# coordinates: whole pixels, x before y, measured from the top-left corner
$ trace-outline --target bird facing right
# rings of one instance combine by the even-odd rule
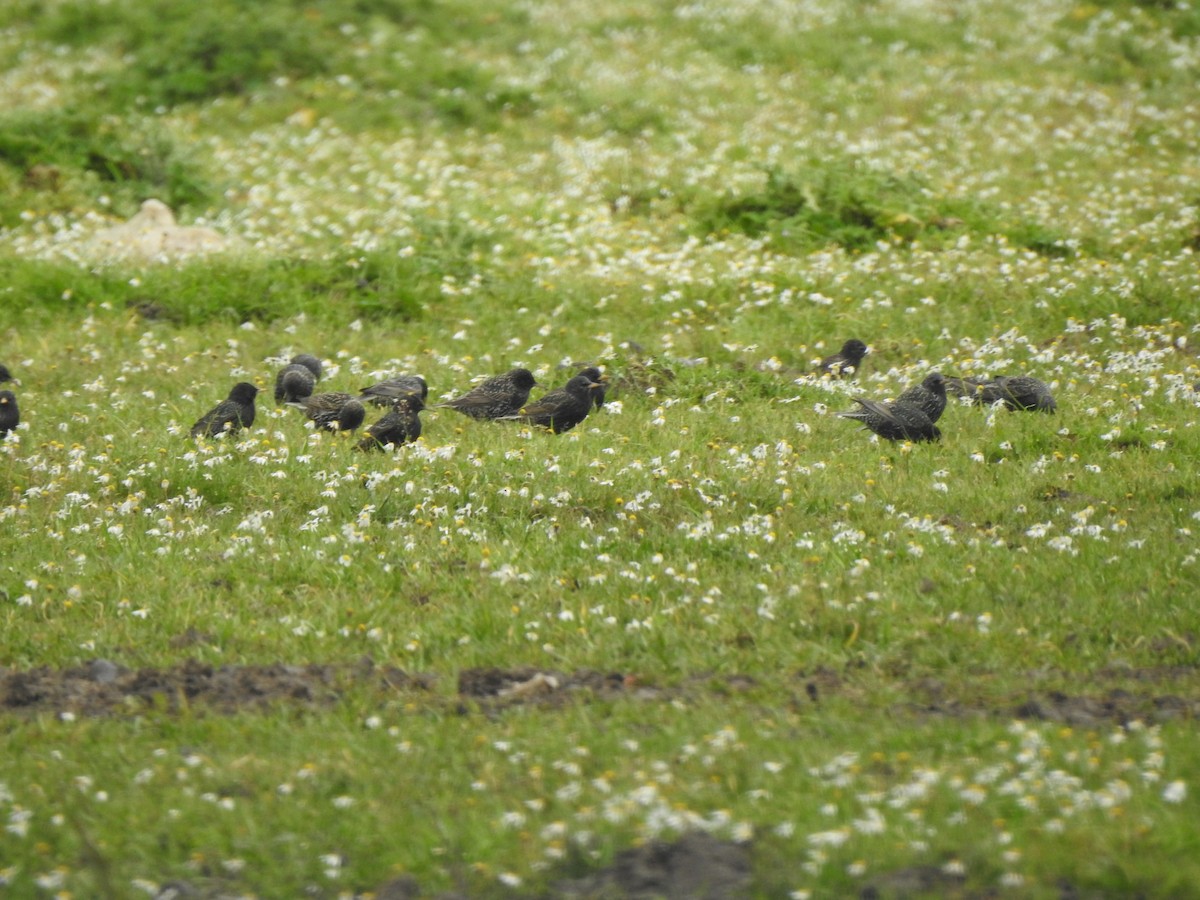
[[[593,407],[595,393],[602,390],[604,386],[587,375],[582,373],[570,379],[564,387],[551,391],[536,401],[525,406],[516,414],[504,418],[549,428],[556,434],[570,430],[585,419]]]
[[[4,438],[19,425],[19,410],[15,394],[11,391],[5,390],[0,392],[0,439]]]
[[[839,416],[862,422],[865,428],[885,439],[893,441],[905,440],[916,442],[940,440],[941,432],[925,413],[917,406],[896,402],[886,404],[865,398],[855,397],[855,401],[860,404],[861,409],[838,414]]]
[[[918,407],[929,418],[932,423],[936,423],[940,418],[947,404],[946,387],[946,380],[939,372],[934,372],[925,377],[923,381],[906,389],[896,400],[896,404],[905,404]]]
[[[850,339],[845,341],[840,351],[821,360],[818,370],[819,374],[826,375],[835,378],[849,377],[856,374],[864,357],[870,351],[865,343],[857,339]]]
[[[358,399],[345,392],[325,392],[286,404],[292,407],[301,410],[318,428],[333,432],[344,432],[353,431],[361,425],[365,417],[365,408]]]
[[[193,436],[205,435],[212,438],[225,433],[235,433],[242,428],[248,428],[253,424],[255,417],[255,398],[260,389],[248,382],[238,382],[231,390],[227,398],[199,419],[189,432]]]
[[[489,378],[461,396],[436,405],[454,409],[476,419],[497,419],[513,415],[527,402],[530,390],[538,383],[532,373],[526,368],[515,368],[506,373]]]

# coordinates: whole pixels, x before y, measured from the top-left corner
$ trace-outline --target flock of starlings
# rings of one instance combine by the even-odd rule
[[[318,428],[338,433],[356,431],[365,421],[368,404],[388,411],[368,428],[356,447],[362,450],[384,449],[415,441],[421,434],[420,412],[424,409],[429,387],[421,376],[401,375],[370,385],[356,394],[338,391],[314,393],[323,372],[322,362],[311,354],[299,354],[276,374],[274,400],[302,411]],[[856,396],[859,408],[839,415],[861,422],[865,428],[887,440],[919,442],[941,439],[937,423],[947,404],[947,391],[981,406],[1002,403],[1011,410],[1054,412],[1057,404],[1047,384],[1025,375],[984,378],[946,377],[935,371],[888,403]],[[573,428],[604,403],[608,382],[597,367],[583,367],[566,384],[529,403],[529,393],[538,384],[529,369],[517,368],[489,378],[460,396],[436,405],[482,420],[508,420],[539,426],[560,434]],[[252,426],[255,418],[255,399],[260,389],[248,382],[238,382],[227,398],[201,417],[190,430],[192,437],[214,437]],[[859,339],[846,340],[840,351],[820,361],[818,375],[845,379],[856,374],[869,348]],[[0,440],[18,426],[20,419],[16,395],[10,390],[0,390]],[[8,369],[0,364],[0,383],[14,381]]]

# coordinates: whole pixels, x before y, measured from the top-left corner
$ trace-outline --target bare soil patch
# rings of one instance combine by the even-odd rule
[[[366,684],[381,690],[426,689],[433,683],[431,677],[409,674],[395,667],[377,667],[367,658],[353,665],[289,664],[215,666],[191,659],[175,667],[132,670],[101,658],[79,667],[60,670],[42,667],[21,671],[0,669],[0,713],[72,713],[89,717],[158,707],[173,711],[195,704],[223,713],[266,707],[279,703],[326,705],[336,703],[350,686]]]

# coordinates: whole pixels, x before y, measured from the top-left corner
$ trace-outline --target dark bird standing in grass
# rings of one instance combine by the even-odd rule
[[[1001,401],[1011,410],[1055,412],[1057,405],[1049,386],[1032,376],[998,376],[990,379],[974,378],[951,378],[946,380],[946,387],[958,397],[968,397],[976,405],[990,405]]]
[[[853,398],[860,404],[861,409],[838,414],[842,417],[862,422],[865,428],[890,441],[906,440],[916,442],[940,440],[941,431],[919,407],[899,402],[885,404],[864,398]]]
[[[3,383],[13,381],[13,377],[8,369],[4,364],[0,364],[0,383]]]
[[[426,382],[422,377],[414,375],[403,375],[382,381],[368,387],[361,389],[359,400],[370,403],[379,407],[390,407],[395,399],[413,395],[419,396],[424,401],[428,395],[428,387]]]
[[[5,437],[19,425],[19,410],[15,394],[11,391],[5,390],[0,392],[0,440]]]
[[[599,384],[599,388],[593,390],[592,397],[595,408],[600,409],[604,404],[608,387],[608,383],[598,367],[593,366],[589,366],[579,370],[576,375],[586,375],[591,381]]]
[[[585,419],[593,407],[594,398],[597,391],[603,390],[603,385],[593,380],[586,374],[579,374],[570,379],[564,387],[551,391],[536,401],[525,406],[516,414],[504,418],[549,428],[556,434],[570,430]]]
[[[321,429],[333,432],[348,432],[356,430],[365,419],[365,408],[360,400],[345,392],[327,392],[313,395],[298,401],[286,404],[300,410]]]
[[[285,403],[290,403],[301,400],[313,394],[317,380],[310,369],[302,365],[293,363],[288,365],[277,374],[274,390],[274,396],[276,404]]]
[[[947,405],[946,380],[940,373],[934,372],[925,377],[923,381],[908,388],[896,399],[895,403],[918,407],[929,419],[931,423],[935,423],[939,420]]]
[[[323,376],[323,365],[319,358],[311,354],[304,353],[293,356],[289,362],[289,365],[300,365],[310,371],[314,378],[319,381]]]
[[[858,339],[848,339],[843,345],[840,351],[821,360],[818,373],[836,378],[841,378],[857,374],[862,361],[869,351],[867,345]]]
[[[190,435],[214,437],[227,432],[233,433],[243,428],[248,428],[253,424],[255,417],[255,398],[259,390],[255,385],[245,382],[238,382],[231,390],[227,398],[198,420],[190,431]]]
[[[366,451],[385,448],[389,444],[398,447],[405,443],[415,441],[421,436],[422,427],[418,414],[426,407],[419,395],[414,394],[399,397],[393,401],[391,410],[368,429],[367,433],[357,445],[358,449]]]
[[[532,373],[526,368],[515,368],[506,373],[489,378],[464,395],[438,404],[438,406],[454,409],[476,419],[499,419],[517,414],[528,400],[529,392],[537,383]]]

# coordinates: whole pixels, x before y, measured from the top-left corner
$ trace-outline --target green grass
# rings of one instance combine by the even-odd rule
[[[1197,881],[1195,715],[1200,708],[1196,350],[1194,12],[1166,4],[1114,2],[1068,9],[986,2],[958,11],[934,4],[685,5],[330,2],[199,6],[84,1],[6,7],[0,142],[0,360],[15,374],[23,424],[0,450],[0,677],[30,672],[0,690],[0,883],[10,896],[145,896],[175,880],[206,896],[362,896],[407,873],[428,893],[540,897],[642,842],[699,827],[750,844],[755,896],[848,896],[930,871],[963,894],[1186,896]],[[352,391],[396,372],[422,373],[432,387],[421,442],[392,454],[363,454],[270,402],[275,371],[296,352],[318,352],[329,369],[320,389]],[[1055,386],[1055,416],[950,406],[936,445],[882,445],[839,416],[855,395],[890,398],[934,369],[953,375],[1029,372]],[[230,705],[173,692],[96,709],[103,684],[58,705],[21,693],[42,674],[84,671],[99,658],[151,682],[180,667],[329,665],[313,696]],[[437,405],[485,375],[527,365],[550,387],[585,360],[606,367],[614,401],[565,436],[470,420]],[[237,240],[229,254],[151,262],[97,258],[88,237],[152,196]],[[195,443],[186,430],[240,379],[263,386],[255,427],[235,440]],[[469,695],[459,679],[489,668],[550,672],[561,686],[523,702]],[[873,347],[855,381],[826,383],[807,374],[849,336]],[[387,667],[417,678],[384,683]]]

